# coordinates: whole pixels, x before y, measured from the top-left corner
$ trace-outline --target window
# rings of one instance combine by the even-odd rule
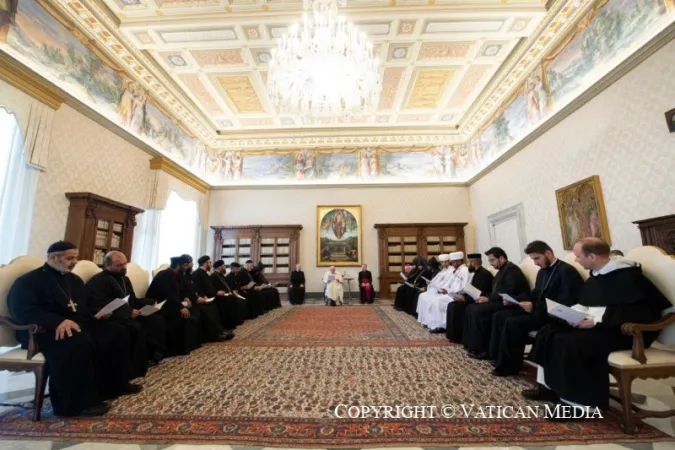
[[[159,222],[158,259],[159,264],[168,264],[171,257],[183,254],[188,254],[196,258],[198,249],[199,240],[198,213],[196,201],[184,200],[173,190],[169,196],[165,209],[161,211]]]
[[[39,170],[28,164],[24,155],[24,144],[20,129],[15,116],[0,106],[0,255],[0,264],[6,264],[17,256],[27,255],[31,228],[31,224],[39,174]]]

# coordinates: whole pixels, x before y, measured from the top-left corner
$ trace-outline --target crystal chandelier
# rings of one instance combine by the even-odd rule
[[[297,116],[305,123],[345,122],[352,118],[357,118],[377,107],[382,86],[378,59],[373,57],[373,47],[365,33],[359,32],[353,24],[337,14],[338,6],[346,6],[346,0],[302,0],[305,11],[302,30],[295,23],[278,43],[277,48],[272,51],[267,84],[273,104],[279,113]],[[308,18],[310,6],[313,19]]]

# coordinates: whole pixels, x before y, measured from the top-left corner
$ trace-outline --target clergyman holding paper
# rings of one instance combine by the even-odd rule
[[[342,305],[343,303],[344,292],[342,284],[343,279],[340,273],[336,271],[335,267],[331,266],[328,271],[324,274],[323,281],[325,284],[325,296],[330,302],[331,306]]]

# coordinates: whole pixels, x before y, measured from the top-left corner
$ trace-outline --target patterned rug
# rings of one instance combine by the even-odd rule
[[[141,382],[145,389],[138,395],[118,399],[105,417],[92,419],[66,419],[54,417],[47,401],[42,422],[30,422],[29,412],[13,410],[0,416],[0,437],[114,441],[141,443],[219,443],[306,447],[356,447],[394,445],[531,445],[669,440],[665,434],[645,424],[632,437],[622,433],[617,412],[589,422],[555,423],[545,420],[546,405],[523,400],[519,392],[533,384],[533,372],[506,379],[491,376],[491,364],[468,358],[460,347],[448,343],[444,336],[427,332],[413,318],[388,306],[354,306],[344,307],[306,306],[279,308],[236,329],[236,338],[230,342],[207,345],[185,357],[172,358],[152,369]],[[351,418],[348,414],[365,411],[364,417]],[[364,410],[369,405],[391,408]]]

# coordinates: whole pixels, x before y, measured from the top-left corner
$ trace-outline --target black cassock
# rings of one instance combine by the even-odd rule
[[[642,273],[641,266],[633,262],[621,261],[619,268],[602,275],[591,275],[584,284],[579,295],[579,304],[588,307],[606,307],[602,321],[589,329],[579,329],[558,321],[546,325],[538,333],[528,359],[544,368],[545,382],[560,398],[587,406],[605,409],[609,407],[609,372],[608,357],[611,352],[632,349],[633,337],[621,333],[621,324],[626,323],[649,323],[660,319],[663,310],[672,306],[668,300]],[[650,347],[659,332],[644,332],[644,348]]]
[[[166,301],[161,310],[157,314],[161,314],[167,322],[167,338],[168,356],[185,355],[201,346],[201,330],[198,318],[192,315],[188,318],[182,318],[180,311],[184,308],[180,291],[178,273],[169,268],[159,272],[153,279],[146,294],[147,298],[161,302]]]
[[[475,305],[468,309],[465,315],[462,343],[467,350],[473,353],[482,354],[488,351],[492,326],[492,321],[494,314],[506,308],[503,304],[503,299],[499,294],[505,293],[519,301],[527,300],[529,296],[529,284],[524,274],[518,266],[509,261],[499,270],[494,278],[492,290],[487,302]]]
[[[462,342],[465,317],[468,311],[477,305],[467,294],[464,294],[465,301],[456,301],[449,303],[446,315],[446,336],[450,341],[458,343]],[[492,286],[494,277],[491,272],[483,267],[479,267],[473,274],[470,284],[481,291],[481,296],[489,297],[492,292]]]
[[[189,308],[191,316],[196,316],[199,322],[201,329],[202,342],[215,342],[220,340],[225,331],[223,323],[220,317],[220,312],[215,302],[203,303],[198,303],[198,289],[193,280],[191,272],[179,273],[179,287],[181,299],[189,298],[191,305]]]
[[[583,279],[577,270],[569,264],[558,259],[553,265],[538,271],[534,289],[530,294],[530,299],[533,303],[533,310],[531,314],[516,305],[510,306],[494,315],[490,342],[489,359],[497,362],[495,369],[505,375],[518,373],[523,363],[523,355],[530,331],[536,331],[549,322],[546,303],[547,298],[567,306],[572,306],[578,302],[579,293],[583,285]]]
[[[272,287],[265,287],[256,291],[261,296],[264,313],[270,310],[281,307],[280,295],[277,289]],[[251,272],[247,272],[251,278],[251,280],[255,282],[256,286],[262,286],[268,283],[260,270],[255,270]]]
[[[18,278],[11,288],[8,297],[8,306],[11,317],[20,324],[37,324],[45,330],[36,335],[39,350],[46,358],[51,400],[55,416],[77,416],[84,410],[99,404],[104,400],[116,397],[124,393],[132,376],[131,372],[132,366],[129,335],[126,328],[112,321],[98,320],[88,311],[84,283],[79,277],[71,273],[62,274],[46,264]],[[82,330],[60,340],[55,340],[55,330],[66,319],[76,322]],[[28,342],[27,331],[17,331],[17,338],[23,348],[27,348]]]
[[[372,273],[367,270],[365,271],[360,271],[357,276],[360,293],[360,303],[373,303],[375,296],[375,291],[372,282]],[[364,282],[368,286],[363,286]]]
[[[149,360],[157,361],[167,353],[166,342],[167,325],[165,319],[156,313],[148,316],[142,316],[132,319],[131,315],[133,310],[139,310],[144,306],[154,304],[154,300],[137,299],[129,277],[104,270],[90,278],[85,287],[87,299],[87,307],[92,314],[96,314],[111,301],[129,296],[128,303],[115,310],[109,319],[127,328],[130,336],[133,362],[133,377],[140,377],[146,374]]]
[[[305,295],[305,276],[303,271],[294,270],[291,274],[288,288],[288,292],[289,302],[292,304],[303,304]]]
[[[247,319],[253,319],[264,313],[262,297],[259,291],[254,290],[253,288],[245,289],[252,281],[254,283],[249,274],[244,268],[235,273],[231,271],[225,278],[226,281],[232,289],[240,292],[240,294],[246,298],[246,307]]]
[[[414,288],[409,287],[405,290],[404,311],[411,315],[417,317],[417,309],[418,299],[422,288],[426,287],[427,283],[423,278],[423,277],[431,281],[440,271],[438,267],[433,267],[431,262],[430,265],[421,272],[417,280],[414,284]]]
[[[221,289],[216,289],[209,274],[202,269],[200,267],[192,273],[192,276],[198,295],[203,297],[214,298],[213,303],[216,305],[222,325],[226,330],[232,330],[238,325],[236,297],[228,292],[230,290]],[[230,295],[216,295],[221,290],[222,290]]]
[[[241,298],[235,294],[235,290],[228,283],[226,276],[215,270],[210,276],[211,282],[216,291],[223,291],[229,294],[228,297],[231,297],[234,305],[234,319],[237,325],[241,325],[246,319],[248,314],[246,300],[245,298]]]

